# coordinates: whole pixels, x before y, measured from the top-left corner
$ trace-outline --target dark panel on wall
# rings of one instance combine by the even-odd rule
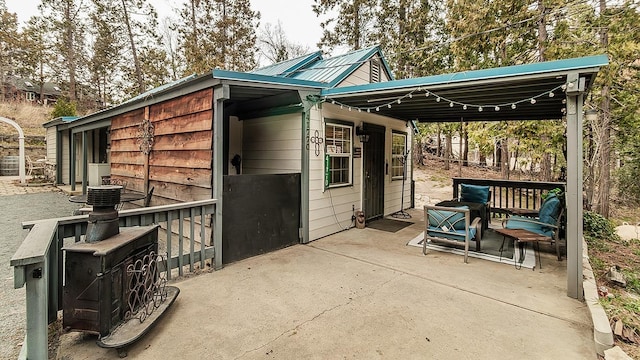
[[[237,175],[225,176],[223,193],[224,219],[222,226],[223,237],[222,241],[223,257],[223,263],[228,263],[275,250],[299,243],[300,211],[300,173],[292,174],[258,175]]]

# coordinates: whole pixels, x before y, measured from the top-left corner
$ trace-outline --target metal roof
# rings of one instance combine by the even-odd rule
[[[321,51],[317,51],[317,52],[309,54],[292,59],[277,63],[251,71],[250,73],[265,75],[276,76],[282,76],[286,77],[291,74],[300,69],[322,59],[322,55]]]
[[[567,74],[576,72],[586,79],[585,90],[588,88],[600,67],[609,64],[606,54],[586,57],[472,71],[354,86],[329,89],[325,89],[320,93],[327,101],[349,107],[355,110],[372,112],[400,119],[427,122],[450,121],[528,120],[558,119],[562,117],[565,97],[563,91],[567,84]]]
[[[392,78],[392,75],[386,62],[378,46],[368,48],[354,51],[341,55],[318,61],[307,67],[296,71],[289,76],[296,79],[314,81],[324,83],[328,87],[334,87],[342,81],[365,62],[376,54],[382,61],[385,72]]]

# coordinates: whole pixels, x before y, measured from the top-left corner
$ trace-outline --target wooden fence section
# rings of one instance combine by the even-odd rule
[[[453,177],[453,198],[459,198],[460,184],[468,184],[489,186],[491,191],[491,196],[490,203],[493,216],[500,216],[505,213],[507,208],[516,208],[539,209],[542,201],[541,195],[553,189],[558,188],[566,192],[566,183],[560,182],[548,182],[526,181],[461,178]]]
[[[197,92],[129,112],[113,118],[111,128],[111,173],[113,177],[126,181],[128,189],[144,192],[154,187],[153,205],[174,203],[180,201],[194,201],[212,198],[212,168],[213,154],[212,150],[213,134],[213,89],[205,89]],[[142,153],[139,145],[144,141],[141,125],[146,121],[150,122],[152,129],[149,140],[152,145],[149,154]]]
[[[48,347],[47,325],[57,318],[57,312],[62,309],[63,280],[63,254],[62,249],[65,239],[82,240],[87,228],[87,215],[76,216],[23,223],[23,227],[31,230],[9,262],[14,269],[14,288],[20,288],[26,285],[26,298],[27,332],[19,359],[46,359]],[[215,258],[214,238],[210,239],[207,245],[206,237],[200,235],[200,243],[196,244],[196,223],[200,228],[200,234],[205,234],[205,225],[209,219],[213,222],[211,228],[216,227],[214,214],[217,200],[211,199],[184,203],[119,211],[120,227],[139,226],[159,224],[167,230],[167,269],[160,269],[166,271],[167,279],[171,278],[171,270],[177,268],[180,275],[183,275],[186,267],[192,272],[198,262],[200,268],[205,268],[205,260]],[[177,254],[172,254],[174,231],[177,238]],[[190,237],[186,239],[184,223],[188,223]],[[178,229],[172,228],[172,223],[177,221]]]

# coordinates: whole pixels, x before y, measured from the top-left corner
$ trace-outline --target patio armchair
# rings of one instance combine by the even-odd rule
[[[440,206],[470,206],[472,216],[479,216],[481,219],[481,232],[480,237],[482,237],[482,232],[489,228],[491,213],[490,201],[491,197],[490,187],[486,186],[466,184],[460,184],[459,197],[449,201],[444,201],[435,205]]]
[[[455,207],[447,207],[424,205],[425,219],[425,237],[423,243],[423,254],[427,255],[427,242],[440,243],[451,246],[464,248],[464,262],[468,263],[468,253],[471,239],[475,240],[476,251],[480,251],[480,224],[481,218],[477,217],[471,221],[470,216],[470,210],[467,206]]]
[[[511,215],[507,218],[503,220],[502,227],[509,229],[524,229],[546,237],[551,244],[555,244],[556,252],[559,261],[562,259],[560,251],[560,231],[562,228],[565,207],[561,200],[554,193],[550,193],[546,199],[542,203],[540,208],[537,213],[538,216],[531,216]]]

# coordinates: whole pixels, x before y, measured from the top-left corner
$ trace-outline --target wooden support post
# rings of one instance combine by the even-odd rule
[[[48,276],[46,259],[45,262],[27,265],[26,270],[26,308],[27,326],[26,349],[27,359],[47,359],[48,355],[48,326],[47,317],[48,297],[47,286]]]

